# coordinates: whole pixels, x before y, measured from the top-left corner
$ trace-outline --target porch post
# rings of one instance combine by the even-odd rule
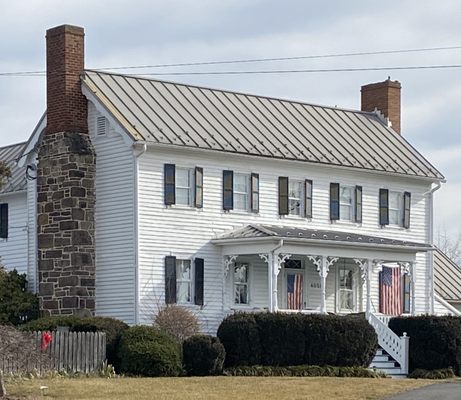
[[[373,264],[371,259],[366,259],[364,260],[360,259],[353,259],[359,266],[361,270],[362,274],[361,273],[362,278],[366,283],[366,291],[367,295],[366,304],[366,318],[368,318],[371,312],[371,279]]]
[[[280,253],[275,256],[274,256],[273,285],[272,283],[273,289],[273,305],[274,311],[278,311],[278,276],[281,270],[281,267],[284,262],[291,257],[291,254],[280,254]]]
[[[235,260],[237,259],[238,255],[228,255],[224,257],[223,267],[223,271],[222,292],[222,308],[224,312],[226,305],[226,289],[227,277],[229,273],[230,267],[235,264]]]
[[[269,312],[273,312],[274,310],[273,297],[273,283],[274,257],[272,253],[273,252],[271,252],[263,254],[259,254],[260,258],[265,262],[267,263],[268,269],[268,308]]]
[[[326,307],[326,279],[329,272],[329,267],[339,259],[337,257],[317,256],[307,256],[314,264],[317,268],[321,279],[321,291],[320,308],[320,312],[324,314],[328,313],[327,312]]]

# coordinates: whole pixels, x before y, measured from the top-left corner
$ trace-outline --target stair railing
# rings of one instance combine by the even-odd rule
[[[372,325],[376,332],[378,337],[378,343],[395,361],[399,363],[402,374],[408,374],[409,354],[409,338],[405,332],[401,338],[393,332],[378,316],[372,313],[369,313],[368,318],[369,323]]]

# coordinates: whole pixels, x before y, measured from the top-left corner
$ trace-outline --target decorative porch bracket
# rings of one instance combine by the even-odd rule
[[[326,314],[326,279],[328,275],[330,266],[331,266],[339,259],[338,257],[316,256],[308,256],[308,259],[313,262],[316,267],[321,279],[321,297],[320,312]]]
[[[405,274],[409,276],[411,284],[411,313],[412,315],[416,315],[416,278],[415,263],[411,262],[400,262],[398,263],[401,269],[401,273],[403,277]]]

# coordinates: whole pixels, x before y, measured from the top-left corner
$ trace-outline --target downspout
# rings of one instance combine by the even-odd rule
[[[144,142],[136,142],[133,144],[134,156],[134,167],[135,171],[134,188],[134,205],[135,209],[134,218],[134,226],[135,254],[134,256],[135,260],[134,267],[135,289],[135,324],[138,325],[140,319],[139,312],[140,292],[139,269],[139,203],[138,198],[139,190],[138,192],[139,169],[139,159],[147,150],[147,144]]]
[[[441,188],[441,181],[437,181],[435,186],[428,191],[422,194],[424,196],[428,195],[429,209],[429,219],[428,240],[429,244],[433,245],[433,235],[434,231],[433,226],[433,196],[434,192]],[[435,304],[434,281],[434,270],[433,265],[434,261],[433,250],[429,254],[429,268],[430,286],[429,290],[430,292],[430,296],[429,313],[434,315]]]

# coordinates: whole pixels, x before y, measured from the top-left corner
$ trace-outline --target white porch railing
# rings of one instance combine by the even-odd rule
[[[388,319],[383,316],[378,316],[372,313],[370,313],[368,317],[368,322],[372,325],[376,332],[378,337],[378,343],[394,360],[400,364],[401,372],[404,374],[408,374],[409,354],[409,337],[404,333],[402,337],[397,336],[387,325]]]

